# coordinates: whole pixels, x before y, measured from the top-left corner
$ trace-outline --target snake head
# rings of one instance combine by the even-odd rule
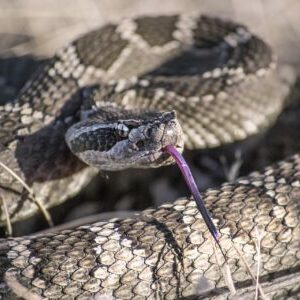
[[[81,121],[68,129],[65,138],[70,150],[78,157],[87,164],[101,169],[110,171],[119,170],[130,168],[141,168],[158,167],[164,165],[171,164],[174,160],[161,149],[168,145],[172,145],[176,147],[178,151],[182,152],[184,146],[182,129],[177,119],[175,111],[165,112],[129,113],[126,111],[122,118],[113,114],[110,118],[97,117],[90,120]]]

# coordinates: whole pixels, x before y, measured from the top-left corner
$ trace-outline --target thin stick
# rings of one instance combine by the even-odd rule
[[[236,289],[233,281],[232,276],[229,265],[228,264],[225,259],[223,267],[222,264],[217,254],[217,249],[215,245],[211,239],[210,239],[213,246],[214,252],[218,266],[219,266],[220,270],[221,271],[226,284],[229,290],[231,295],[235,295],[236,293]]]
[[[243,262],[253,281],[254,282],[256,282],[256,277],[254,273],[252,271],[248,263],[245,259],[242,252],[235,246],[233,242],[232,241],[232,245],[239,255],[239,256]],[[269,300],[262,289],[261,284],[260,286],[259,282],[257,286],[261,296],[263,300]]]
[[[256,225],[255,228],[257,237],[257,241],[255,243],[257,253],[258,257],[257,266],[256,285],[255,294],[255,300],[258,300],[259,292],[258,294],[259,278],[260,273],[261,257],[261,240],[262,238],[261,234],[258,229]]]
[[[51,216],[45,207],[35,196],[33,191],[20,176],[13,171],[0,161],[0,166],[4,169],[10,174],[18,181],[19,181],[22,186],[28,191],[30,200],[37,204],[38,207],[42,213],[47,222],[50,227],[53,227],[54,224],[53,223]]]
[[[242,155],[240,150],[236,150],[234,154],[236,159],[230,167],[225,156],[223,154],[220,158],[221,164],[222,164],[224,173],[227,180],[227,181],[232,182],[236,180],[239,174],[239,172],[243,163]]]
[[[2,206],[4,211],[6,222],[6,226],[7,234],[8,236],[12,236],[13,230],[12,231],[12,226],[10,218],[7,207],[6,202],[4,198],[0,196],[2,202]]]
[[[34,197],[35,198],[31,198],[33,202],[34,201],[35,202],[42,213],[49,226],[49,227],[53,227],[54,225],[52,218],[50,214],[47,209],[41,201]]]
[[[20,182],[23,187],[28,191],[30,195],[33,195],[33,191],[32,190],[25,182],[25,181],[12,170],[9,168],[4,164],[0,161],[0,166],[3,168],[13,176],[16,180]]]

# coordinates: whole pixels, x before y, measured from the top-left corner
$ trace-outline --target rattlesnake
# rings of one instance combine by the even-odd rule
[[[276,72],[276,61],[269,46],[242,25],[210,17],[177,15],[158,17],[144,17],[108,25],[88,33],[62,49],[29,81],[15,101],[1,107],[0,161],[6,168],[0,172],[0,193],[3,206],[1,220],[4,225],[8,215],[13,222],[34,214],[41,203],[47,207],[60,203],[81,189],[95,173],[72,154],[68,147],[86,163],[105,169],[158,166],[172,162],[160,149],[170,143],[182,150],[183,140],[187,148],[209,148],[240,140],[257,133],[273,123],[283,107],[289,89]],[[61,232],[22,238],[9,238],[2,241],[0,268],[3,281],[0,288],[3,298],[25,297],[31,299],[42,297],[60,299],[100,297],[104,296],[124,299],[151,298],[206,297],[215,296],[223,298],[228,296],[228,291],[214,254],[212,242],[193,201],[182,199],[154,210],[147,210],[135,218],[96,223]],[[266,233],[261,241],[262,281],[270,281],[274,286],[271,295],[299,294],[299,238],[300,156],[296,154],[260,173],[256,173],[214,190],[208,190],[204,195],[208,208],[222,229],[220,242],[237,288],[243,293],[251,289],[252,281],[235,249],[240,248],[251,269],[257,265],[257,255],[253,241],[258,231]]]

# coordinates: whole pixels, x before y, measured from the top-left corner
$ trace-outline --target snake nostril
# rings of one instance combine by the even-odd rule
[[[144,142],[142,141],[140,141],[136,143],[136,145],[138,148],[142,148],[144,146]]]

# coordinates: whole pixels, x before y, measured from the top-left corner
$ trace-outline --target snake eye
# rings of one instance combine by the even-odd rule
[[[125,125],[121,123],[119,125],[118,123],[116,127],[118,134],[122,137],[127,137],[129,133],[129,128]]]

